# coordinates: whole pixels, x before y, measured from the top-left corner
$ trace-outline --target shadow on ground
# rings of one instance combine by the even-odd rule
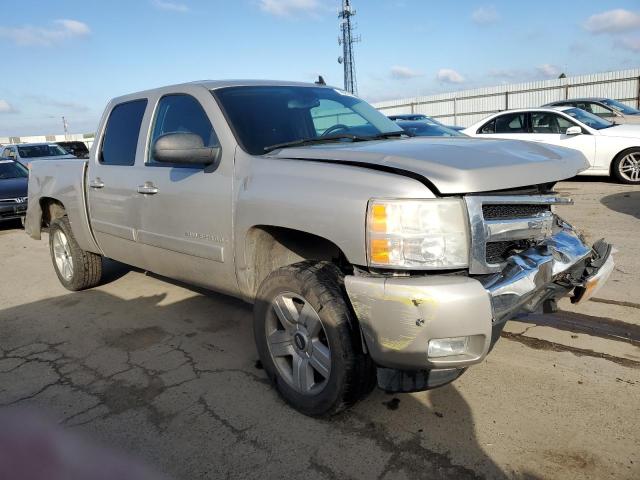
[[[0,234],[7,233],[10,231],[18,230],[22,230],[22,226],[20,220],[18,219],[14,219],[12,220],[8,220],[0,221]]]
[[[635,217],[636,219],[640,219],[640,190],[635,191],[625,192],[610,195],[601,199],[601,203],[605,206],[614,211]]]
[[[277,396],[259,366],[253,341],[250,306],[224,295],[194,293],[191,297],[171,303],[164,294],[124,299],[97,289],[60,296],[0,310],[0,405],[34,408],[49,412],[63,424],[140,457],[175,478],[217,477],[238,478],[289,478],[313,472],[312,478],[450,478],[465,479],[514,477],[503,472],[477,442],[473,413],[455,385],[416,395],[387,395],[378,391],[352,409],[328,421],[306,418],[286,406]]]

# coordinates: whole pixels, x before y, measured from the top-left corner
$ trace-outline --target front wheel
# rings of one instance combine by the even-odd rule
[[[102,256],[82,250],[73,235],[67,216],[52,221],[49,230],[49,244],[52,261],[59,280],[66,289],[76,291],[93,287],[99,284],[102,274]]]
[[[627,184],[633,184],[637,185],[640,184],[640,149],[636,149],[624,152],[615,159],[612,165],[612,172],[614,176],[619,182]]]
[[[299,411],[309,416],[328,416],[348,408],[375,386],[375,369],[369,357],[362,352],[359,331],[349,305],[341,289],[341,274],[335,266],[326,262],[303,262],[298,264],[284,267],[270,274],[263,282],[258,292],[254,309],[254,332],[259,355],[267,374],[284,400]]]

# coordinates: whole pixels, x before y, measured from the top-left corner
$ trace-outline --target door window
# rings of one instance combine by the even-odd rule
[[[496,133],[495,130],[495,120],[492,120],[481,127],[478,132],[480,134],[491,134]]]
[[[576,124],[562,116],[554,113],[546,112],[532,112],[531,115],[532,133],[537,134],[565,134],[567,129],[572,126],[576,126]]]
[[[220,145],[212,125],[200,103],[194,97],[184,94],[173,94],[161,97],[156,111],[150,143],[148,165],[187,168],[194,168],[194,165],[174,164],[163,162],[156,162],[153,158],[152,145],[162,135],[170,133],[188,133],[197,134],[202,139],[204,147],[216,147]],[[196,165],[195,168],[203,168]]]
[[[600,117],[606,118],[610,118],[615,116],[615,114],[609,109],[597,103],[591,103],[590,106],[591,107],[589,111],[594,114]]]
[[[495,133],[527,133],[526,122],[526,114],[522,112],[518,113],[506,114],[495,119]]]
[[[146,108],[147,102],[146,98],[116,105],[112,110],[107,123],[99,159],[101,164],[110,165],[131,166],[135,164],[135,159],[137,146],[142,120]]]

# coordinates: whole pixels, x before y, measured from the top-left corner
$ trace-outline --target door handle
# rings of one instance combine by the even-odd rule
[[[147,182],[146,182],[142,185],[137,186],[137,192],[143,194],[150,195],[157,194],[159,190],[158,189],[152,182]]]
[[[99,177],[95,178],[97,179],[91,181],[89,184],[90,188],[99,189],[104,188],[105,184],[103,183]]]

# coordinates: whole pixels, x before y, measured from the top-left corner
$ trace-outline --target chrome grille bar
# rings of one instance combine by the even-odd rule
[[[499,272],[504,267],[504,263],[488,263],[486,256],[486,246],[489,242],[512,241],[523,240],[540,241],[553,235],[554,215],[550,212],[543,212],[524,218],[485,220],[483,213],[483,205],[544,205],[573,204],[572,199],[555,195],[507,195],[481,196],[469,195],[465,197],[470,223],[471,236],[470,257],[470,274],[485,274]]]

